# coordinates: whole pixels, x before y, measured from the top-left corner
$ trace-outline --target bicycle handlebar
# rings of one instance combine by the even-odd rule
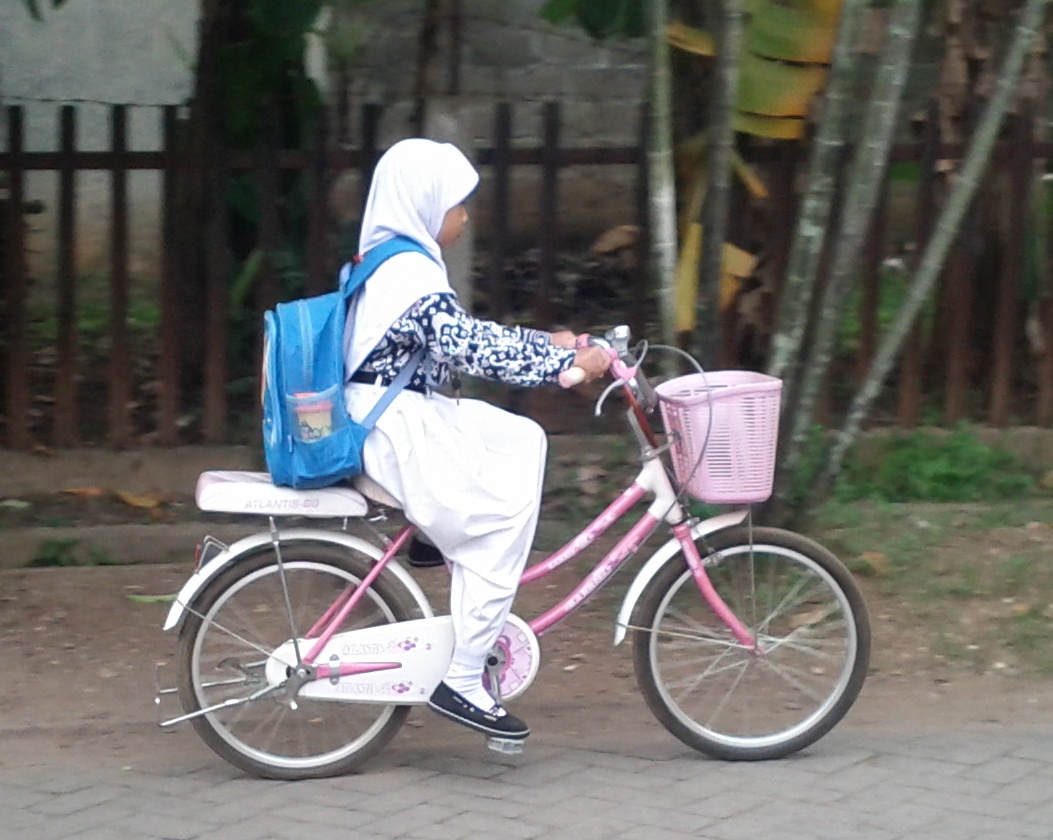
[[[584,369],[578,366],[574,366],[569,369],[560,373],[558,377],[558,381],[560,386],[566,389],[574,387],[585,381],[586,373]]]
[[[630,332],[628,326],[620,325],[609,330],[603,338],[584,334],[577,337],[577,347],[594,346],[607,350],[611,357],[609,372],[614,380],[628,386],[634,386],[639,394],[643,406],[647,411],[657,405],[657,395],[639,368],[639,359],[635,358],[629,348]],[[559,374],[559,384],[565,388],[571,388],[585,381],[587,374],[582,368],[575,366]]]
[[[575,347],[580,349],[595,346],[606,350],[610,353],[613,364],[619,356],[607,339],[584,333],[576,337]],[[577,386],[586,380],[587,374],[583,368],[575,365],[560,374],[558,378],[559,384],[564,388],[569,388]]]

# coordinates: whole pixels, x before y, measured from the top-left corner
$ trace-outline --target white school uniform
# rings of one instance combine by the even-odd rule
[[[364,443],[364,471],[399,501],[408,520],[419,527],[451,563],[451,608],[456,640],[450,676],[482,675],[484,659],[498,637],[510,609],[533,539],[539,510],[547,442],[544,432],[536,423],[480,401],[404,390],[394,399]],[[361,253],[395,235],[407,235],[426,247],[434,259],[415,253],[399,254],[381,265],[355,301],[349,317],[345,342],[348,370],[356,370],[396,320],[418,299],[436,293],[452,293],[436,240],[445,213],[463,201],[477,184],[478,176],[465,157],[451,145],[409,139],[393,146],[379,161],[364,214],[360,244]],[[357,419],[365,416],[384,388],[369,384],[349,383],[346,388],[348,412]]]

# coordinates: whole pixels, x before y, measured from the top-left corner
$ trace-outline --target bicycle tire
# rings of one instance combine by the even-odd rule
[[[847,568],[830,551],[804,536],[780,529],[737,526],[699,542],[699,551],[716,591],[757,638],[763,651],[759,656],[744,648],[703,599],[681,552],[669,560],[643,591],[633,619],[633,657],[637,682],[650,709],[663,726],[684,743],[712,757],[735,762],[783,758],[813,744],[841,720],[858,697],[867,673],[871,639],[869,617],[862,594]]]
[[[193,718],[191,722],[202,739],[222,759],[254,776],[291,781],[350,773],[375,754],[395,735],[409,713],[409,706],[326,701],[298,698],[295,706],[272,695]],[[194,605],[181,632],[178,656],[180,701],[189,714],[232,698],[245,697],[267,684],[263,673],[269,653],[293,636],[273,547],[265,546],[244,557],[209,584]],[[359,584],[372,566],[372,558],[316,541],[282,544],[282,554],[296,634],[304,634],[345,586]],[[340,630],[419,618],[419,610],[408,591],[389,574],[380,574]]]

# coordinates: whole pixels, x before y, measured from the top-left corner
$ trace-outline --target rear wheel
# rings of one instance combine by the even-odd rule
[[[384,746],[399,729],[410,709],[406,706],[326,701],[288,696],[283,690],[269,691],[265,671],[270,653],[293,637],[302,638],[345,588],[359,585],[372,566],[372,558],[322,543],[292,543],[281,546],[288,600],[273,550],[269,545],[241,559],[207,586],[184,623],[179,650],[179,688],[182,707],[189,713],[231,701],[232,705],[192,719],[193,725],[209,747],[228,762],[254,775],[279,779],[299,779],[349,773]],[[340,632],[396,622],[419,616],[413,600],[397,580],[382,573],[340,628]],[[234,705],[235,701],[256,695],[257,699]]]
[[[705,753],[726,760],[758,760],[784,757],[811,744],[828,732],[845,714],[858,696],[866,675],[870,646],[869,620],[863,598],[850,573],[836,557],[820,545],[800,535],[778,529],[738,527],[699,542],[699,551],[716,591],[755,636],[760,652],[746,650],[704,600],[682,555],[674,556],[645,589],[633,620],[634,665],[639,686],[656,718],[681,741]]]

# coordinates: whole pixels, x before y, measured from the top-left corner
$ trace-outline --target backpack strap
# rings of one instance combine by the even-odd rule
[[[435,261],[435,257],[431,254],[418,241],[406,236],[398,235],[375,246],[364,254],[355,256],[352,261],[343,265],[339,273],[338,288],[346,302],[350,305],[350,300],[364,285],[381,264],[391,257],[401,253],[414,252],[420,253]],[[344,335],[345,352],[352,335],[354,327],[352,323],[350,333]],[[347,380],[355,371],[345,371],[345,385]]]
[[[381,264],[391,257],[404,252],[415,252],[423,254],[434,261],[436,259],[420,243],[409,237],[398,235],[379,244],[360,255],[356,256],[342,267],[339,276],[339,289],[347,299],[368,280]]]
[[[436,260],[419,242],[411,238],[399,235],[387,240],[368,250],[365,254],[356,256],[352,262],[344,265],[339,276],[339,287],[346,300],[360,289],[382,263],[391,257],[403,252],[417,252]],[[426,348],[421,348],[411,358],[388,387],[368,414],[359,424],[367,429],[372,429],[377,420],[398,393],[404,389],[427,355]]]
[[[421,347],[411,358],[388,387],[368,414],[359,424],[367,429],[372,429],[380,415],[384,412],[396,395],[404,389],[409,382],[414,372],[418,369],[426,354],[426,350]]]

